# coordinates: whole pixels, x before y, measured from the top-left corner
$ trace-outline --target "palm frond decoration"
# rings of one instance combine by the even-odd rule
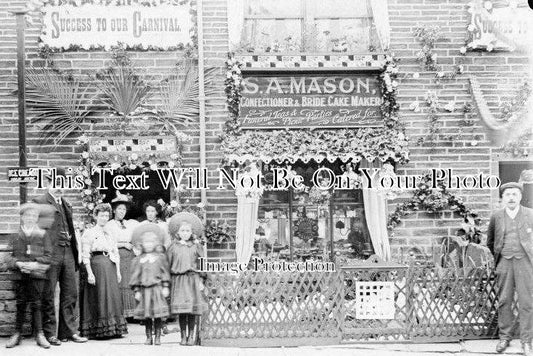
[[[177,131],[177,126],[186,127],[196,124],[199,113],[199,91],[198,68],[196,64],[191,60],[184,60],[178,68],[178,72],[172,75],[160,82],[158,90],[161,96],[161,105],[158,109],[158,119],[162,121],[170,129]],[[204,80],[205,96],[212,95],[215,91],[215,87],[213,84],[216,68],[209,68],[204,71]]]
[[[119,66],[111,68],[97,77],[99,80],[97,85],[101,93],[100,101],[110,110],[125,118],[128,118],[137,114],[142,108],[143,103],[148,97],[151,91],[151,86],[137,76],[130,67]]]
[[[82,129],[81,126],[92,112],[90,108],[92,102],[87,93],[88,87],[83,85],[78,81],[72,78],[68,78],[50,69],[42,68],[28,68],[26,71],[26,102],[30,110],[35,114],[33,122],[45,121],[46,123],[42,129],[41,136],[42,141],[47,142],[52,141],[55,146],[59,145],[62,141],[74,132]]]

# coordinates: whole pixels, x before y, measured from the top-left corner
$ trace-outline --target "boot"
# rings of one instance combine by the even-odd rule
[[[50,348],[51,346],[44,335],[43,332],[38,332],[36,336],[36,341],[37,345],[46,349]]]
[[[161,339],[162,325],[162,321],[159,319],[158,321],[156,318],[155,323],[155,334],[154,345],[161,345]]]
[[[189,346],[195,346],[196,344],[196,337],[195,328],[192,330],[190,330],[186,345]]]
[[[153,344],[152,339],[152,321],[148,319],[145,322],[145,326],[146,338],[147,338],[144,344],[147,345],[151,345]]]
[[[9,340],[7,344],[5,345],[7,349],[8,348],[12,348],[20,344],[22,337],[20,332],[16,332]]]
[[[187,334],[186,330],[181,329],[180,331],[181,337],[180,345],[184,346],[187,345]]]
[[[187,345],[190,346],[195,346],[196,344],[196,316],[194,315],[189,315],[188,320],[188,332]]]

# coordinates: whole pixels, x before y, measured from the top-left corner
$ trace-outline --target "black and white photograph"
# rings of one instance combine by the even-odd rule
[[[0,0],[0,345],[2,355],[110,356],[207,355],[270,356],[301,355],[533,355],[533,2],[524,0]]]

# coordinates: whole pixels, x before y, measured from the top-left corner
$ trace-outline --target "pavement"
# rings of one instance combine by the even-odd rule
[[[319,346],[281,347],[263,348],[214,347],[200,346],[179,346],[179,332],[171,333],[162,337],[162,346],[148,346],[143,344],[145,338],[143,326],[136,324],[128,324],[129,334],[121,338],[103,341],[91,340],[84,344],[78,344],[71,342],[64,343],[58,347],[53,346],[48,350],[38,347],[33,339],[25,338],[20,346],[12,349],[6,349],[0,346],[0,356],[76,356],[80,355],[101,356],[151,356],[183,354],[183,355],[252,356],[309,356],[314,355],[359,356],[363,355],[373,356],[430,355],[434,356],[455,355],[475,356],[484,355],[501,355],[494,352],[498,340],[473,340],[449,343],[425,343],[421,344],[407,343],[366,343]],[[521,348],[519,340],[514,340],[503,355],[521,355]],[[9,338],[0,338],[0,345],[4,345]]]

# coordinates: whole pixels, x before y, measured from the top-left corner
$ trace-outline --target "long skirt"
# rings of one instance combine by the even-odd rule
[[[173,274],[171,278],[172,284],[170,295],[171,295],[171,314],[193,314],[200,315],[207,311],[207,304],[203,296],[201,288],[203,285],[200,276],[197,272],[189,272],[182,274]]]
[[[120,262],[120,268],[122,279],[120,283],[120,290],[124,311],[124,315],[126,318],[133,317],[136,302],[134,297],[134,293],[129,285],[130,278],[131,274],[130,268],[131,266],[131,262],[135,256],[133,252],[125,248],[119,248]]]
[[[163,288],[161,284],[148,287],[142,287],[140,291],[141,293],[141,300],[138,302],[134,311],[134,318],[142,320],[144,319],[159,318],[165,318],[169,316],[169,309],[168,304],[166,299],[163,295]]]
[[[95,285],[90,285],[87,280],[87,273],[85,269],[82,278],[84,278],[82,284],[83,288],[80,297],[80,335],[92,338],[105,338],[118,337],[127,333],[127,324],[123,314],[123,310],[116,270],[116,265],[110,260],[108,256],[100,255],[96,255],[91,258],[91,267],[96,281]]]

